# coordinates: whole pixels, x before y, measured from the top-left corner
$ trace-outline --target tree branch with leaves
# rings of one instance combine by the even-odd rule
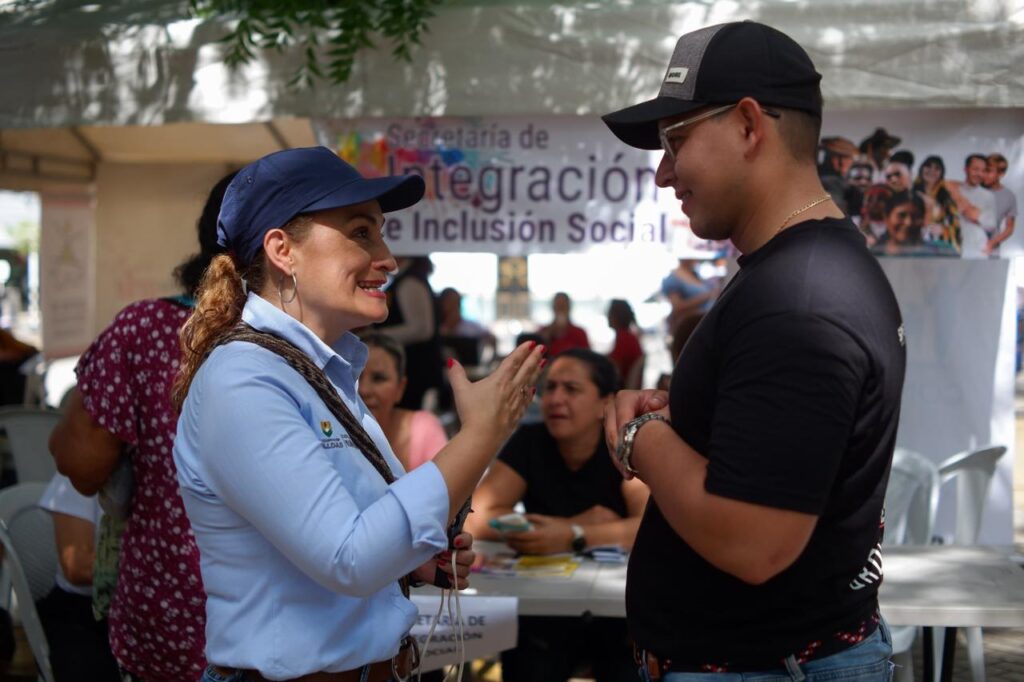
[[[232,69],[255,60],[257,49],[268,49],[283,53],[302,51],[304,60],[289,84],[304,87],[312,86],[316,81],[325,79],[338,85],[350,79],[357,54],[362,50],[376,48],[372,36],[379,35],[393,42],[392,55],[397,59],[410,62],[412,46],[419,44],[421,35],[427,30],[427,24],[441,0],[190,0],[190,11],[199,18],[234,21],[234,28],[219,41],[226,45],[225,63]]]

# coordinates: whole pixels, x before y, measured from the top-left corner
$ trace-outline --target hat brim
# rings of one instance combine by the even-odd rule
[[[420,175],[411,175],[392,176],[373,178],[360,178],[344,185],[329,193],[312,204],[303,208],[301,212],[305,213],[349,206],[375,200],[380,204],[381,212],[386,213],[401,210],[416,204],[425,194],[425,182]]]
[[[708,105],[706,102],[690,101],[669,97],[659,97],[604,115],[602,119],[616,137],[629,146],[640,149],[655,150],[661,147],[658,131],[658,122],[663,119],[681,115]]]

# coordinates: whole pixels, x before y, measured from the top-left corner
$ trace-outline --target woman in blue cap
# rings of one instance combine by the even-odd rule
[[[387,680],[408,674],[413,656],[409,633],[418,611],[406,597],[410,579],[450,586],[449,575],[463,588],[472,556],[470,535],[445,533],[483,472],[528,405],[542,361],[543,347],[523,344],[489,377],[471,384],[458,364],[449,369],[462,429],[433,460],[406,474],[356,389],[368,349],[349,331],[386,318],[385,284],[396,263],[382,237],[383,213],[408,207],[423,197],[424,183],[418,175],[366,179],[326,147],[278,151],[242,169],[227,190],[219,219],[220,241],[230,252],[215,259],[206,273],[194,315],[182,332],[183,360],[174,398],[181,409],[174,454],[182,494],[200,551],[202,576],[207,595],[207,670],[203,680],[371,680]]]

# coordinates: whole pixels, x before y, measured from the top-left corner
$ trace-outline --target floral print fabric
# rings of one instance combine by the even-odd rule
[[[124,309],[81,357],[77,369],[78,387],[90,417],[131,448],[134,489],[131,512],[122,537],[118,581],[109,609],[110,644],[121,668],[151,682],[199,679],[204,671],[205,594],[201,582],[198,549],[179,493],[172,453],[177,418],[171,406],[170,392],[180,361],[178,331],[192,310],[167,298],[135,302]]]

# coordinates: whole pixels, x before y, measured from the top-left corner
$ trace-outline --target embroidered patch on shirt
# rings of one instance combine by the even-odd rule
[[[348,434],[342,434],[341,436],[334,438],[328,438],[322,441],[322,447],[325,449],[332,449],[346,447],[353,448],[356,446]]]
[[[332,436],[333,432],[333,428],[331,422],[328,420],[321,420],[320,423],[320,427],[323,434],[328,438]]]

